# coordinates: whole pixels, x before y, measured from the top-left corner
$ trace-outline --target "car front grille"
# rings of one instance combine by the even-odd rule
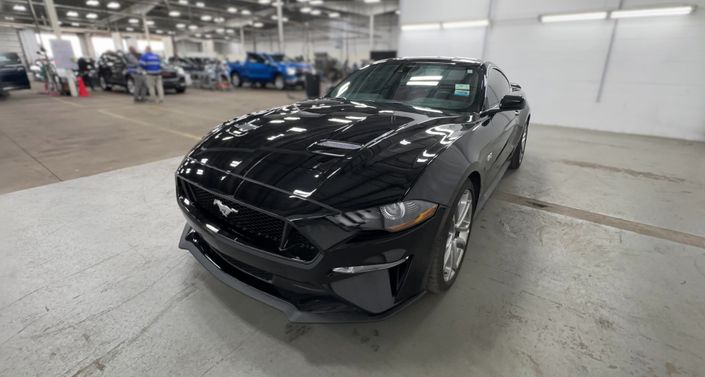
[[[294,227],[287,224],[285,220],[281,219],[243,205],[210,192],[179,178],[179,194],[190,200],[199,210],[204,220],[226,229],[235,235],[238,241],[267,252],[293,259],[304,261],[311,261],[317,254],[317,248]],[[223,207],[227,215],[220,211]]]

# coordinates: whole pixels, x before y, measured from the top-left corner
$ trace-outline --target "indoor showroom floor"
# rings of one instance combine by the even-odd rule
[[[702,376],[705,369],[705,144],[700,143],[532,125],[523,167],[508,174],[474,224],[469,253],[456,285],[445,295],[429,295],[388,320],[364,324],[320,325],[289,324],[282,313],[232,290],[212,277],[189,253],[176,247],[184,222],[175,202],[173,173],[183,153],[218,122],[248,111],[291,102],[302,93],[244,90],[231,93],[190,92],[168,96],[162,105],[133,105],[127,95],[100,93],[84,100],[17,94],[0,104],[0,220],[2,259],[0,266],[0,376],[405,376]]]

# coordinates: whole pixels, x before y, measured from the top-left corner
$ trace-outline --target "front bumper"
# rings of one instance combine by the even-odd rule
[[[168,78],[163,78],[163,87],[166,89],[182,89],[186,88],[186,81],[185,77],[179,76],[178,77]]]
[[[221,281],[243,293],[278,309],[285,313],[290,322],[326,323],[335,322],[360,322],[384,319],[413,303],[425,293],[426,272],[430,261],[433,240],[443,214],[442,210],[425,223],[406,231],[366,240],[354,238],[320,252],[317,257],[307,263],[277,256],[238,242],[208,228],[200,221],[198,211],[191,208],[187,211],[179,202],[188,222],[182,234],[179,247],[190,251],[203,266]],[[334,272],[334,268],[367,265],[391,266],[378,270],[351,274]]]

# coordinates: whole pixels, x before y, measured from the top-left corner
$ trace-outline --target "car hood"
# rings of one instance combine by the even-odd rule
[[[368,208],[401,200],[424,168],[468,128],[462,125],[470,120],[470,116],[444,113],[436,110],[397,104],[380,105],[367,102],[355,102],[336,99],[319,99],[254,113],[224,123],[212,130],[188,155],[177,172],[179,176],[212,190],[248,203],[286,215],[315,212],[315,207],[339,211]],[[296,205],[284,198],[296,199]]]

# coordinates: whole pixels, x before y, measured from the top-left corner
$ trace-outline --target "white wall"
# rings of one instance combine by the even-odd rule
[[[590,21],[548,24],[538,23],[537,16],[542,13],[573,12],[616,8],[619,1],[567,0],[494,0],[492,28],[427,31],[401,31],[399,39],[400,55],[436,55],[482,57],[484,32],[488,32],[485,58],[499,64],[512,80],[522,84],[532,105],[532,122],[611,131],[699,140],[705,140],[705,101],[701,98],[705,85],[705,0],[691,0],[684,3],[700,5],[692,15],[683,16],[619,20],[601,101],[597,102],[598,90],[614,21]],[[428,2],[420,0],[401,0],[401,24],[486,18],[489,0],[435,0],[433,8],[428,8]],[[626,0],[624,8],[664,4],[683,4],[683,1]]]

